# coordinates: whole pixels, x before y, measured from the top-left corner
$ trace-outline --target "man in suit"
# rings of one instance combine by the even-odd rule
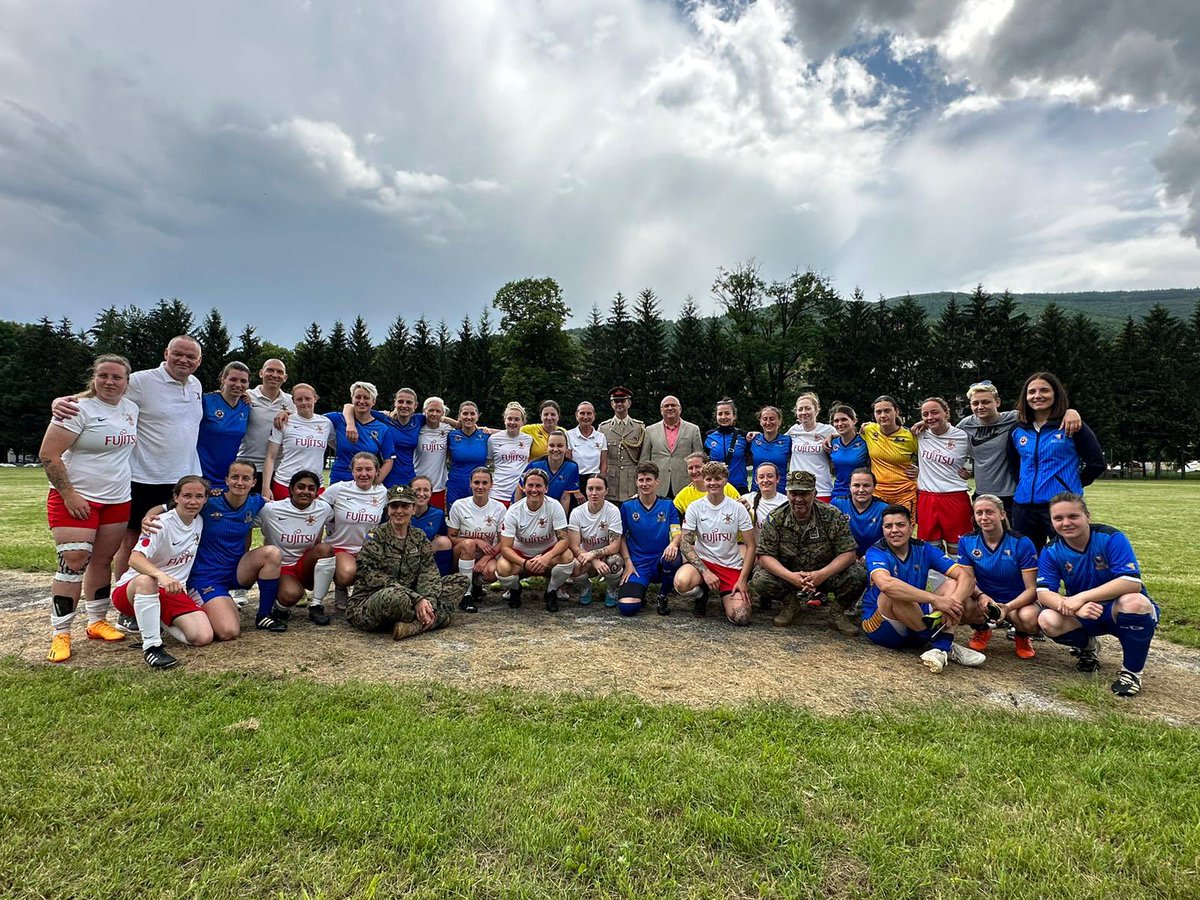
[[[660,409],[663,420],[647,427],[641,450],[641,462],[654,462],[661,472],[658,490],[659,497],[673,498],[677,492],[692,483],[687,471],[686,456],[696,452],[704,453],[703,439],[698,426],[681,419],[681,404],[676,396],[668,395],[661,400]]]
[[[598,428],[608,441],[608,499],[618,505],[637,494],[636,469],[639,462],[646,429],[644,423],[629,416],[633,394],[628,388],[617,386],[610,391],[610,402],[615,413],[614,417],[600,424]]]

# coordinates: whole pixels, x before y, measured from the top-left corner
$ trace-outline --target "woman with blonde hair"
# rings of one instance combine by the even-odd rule
[[[126,532],[130,505],[130,462],[137,435],[138,407],[125,397],[131,372],[130,362],[120,355],[106,354],[95,358],[87,387],[78,397],[78,412],[67,418],[50,422],[38,453],[51,486],[47,500],[47,517],[57,551],[58,571],[52,582],[52,641],[47,660],[62,663],[71,657],[71,627],[82,590],[88,619],[87,636],[91,640],[118,641],[126,637],[105,620],[110,603],[111,564]]]
[[[811,391],[798,395],[794,409],[796,423],[786,431],[791,440],[791,454],[788,470],[809,472],[815,476],[817,500],[828,503],[832,497],[833,489],[832,467],[828,444],[836,434],[832,426],[818,421],[817,417],[820,411],[819,397]]]
[[[336,436],[337,455],[330,471],[330,484],[353,481],[354,477],[351,469],[352,461],[357,454],[365,452],[375,455],[382,462],[377,474],[377,483],[382,483],[392,471],[396,456],[393,438],[390,429],[377,419],[373,408],[378,397],[378,392],[374,384],[357,380],[351,387],[351,401],[342,412],[331,412],[326,415],[333,425]]]
[[[525,409],[517,401],[511,401],[504,410],[505,431],[499,431],[489,436],[487,444],[487,460],[493,471],[493,481],[490,495],[507,508],[513,501],[516,488],[529,461],[533,439],[522,427],[525,421]]]

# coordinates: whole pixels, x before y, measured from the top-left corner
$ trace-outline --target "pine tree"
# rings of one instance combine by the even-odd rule
[[[706,374],[717,363],[717,358],[710,354],[706,341],[706,325],[693,298],[689,295],[685,300],[675,324],[667,357],[670,376],[669,391],[679,397],[682,405],[688,410],[703,409],[706,396],[712,390]],[[635,417],[653,421],[660,398],[645,397],[635,394],[634,403]]]
[[[497,368],[496,349],[497,339],[492,330],[490,312],[485,306],[476,324],[477,367],[476,374],[477,380],[470,393],[470,398],[476,401],[480,414],[480,422],[491,422],[502,424],[502,415],[503,405],[496,376]]]
[[[194,327],[194,317],[189,307],[182,301],[173,297],[170,301],[160,299],[141,324],[141,336],[137,339],[156,349],[157,360],[161,361],[163,353],[170,340],[177,336],[191,334]]]
[[[411,365],[411,339],[408,327],[402,316],[397,316],[390,326],[386,339],[375,350],[371,381],[380,387],[381,391],[394,390],[406,382]]]
[[[647,288],[639,293],[634,309],[634,320],[628,343],[632,357],[639,363],[630,375],[630,383],[626,385],[637,395],[660,397],[668,392],[665,367],[666,345],[666,328],[660,312],[658,299],[651,289]]]
[[[335,321],[328,338],[324,369],[328,383],[329,392],[324,398],[330,410],[340,411],[345,403],[350,400],[350,386],[360,377],[349,368],[348,361],[350,353],[350,339],[343,322],[339,319]],[[379,400],[380,407],[388,407],[387,398],[381,389]]]
[[[336,407],[332,405],[332,384],[329,379],[326,364],[328,353],[328,345],[317,322],[312,322],[306,330],[303,339],[295,348],[296,364],[292,384],[306,383],[312,385],[319,398],[316,408],[322,412],[341,407],[340,401]]]
[[[966,413],[965,391],[971,381],[974,367],[972,356],[976,346],[969,316],[959,305],[956,297],[952,294],[931,329],[931,348],[926,365],[929,379],[928,387],[931,396],[940,396],[947,400],[956,416]]]
[[[194,336],[202,347],[202,363],[195,374],[205,389],[217,389],[220,372],[224,365],[230,358],[230,350],[231,338],[220,312],[212,308]]]
[[[622,384],[628,386],[632,373],[640,362],[633,357],[629,345],[632,327],[625,298],[621,292],[617,292],[610,305],[610,311],[606,323],[606,342],[604,355],[600,363],[602,371],[607,372],[614,384]]]
[[[117,310],[114,305],[102,310],[89,332],[93,348],[96,354],[118,354],[130,359],[134,340],[130,332],[130,324],[125,313]]]
[[[604,365],[608,354],[608,339],[606,327],[598,306],[594,303],[581,338],[582,352],[582,373],[581,388],[584,396],[596,406],[598,421],[602,421],[605,417],[600,415],[603,411],[604,405],[602,398],[607,397],[608,392],[614,385]],[[671,366],[671,372],[676,372],[675,368]]]
[[[233,353],[234,358],[244,363],[250,368],[252,373],[258,371],[261,367],[262,341],[258,335],[254,326],[247,324],[239,335],[238,340],[238,346]]]
[[[406,382],[395,385],[395,391],[404,386],[417,392],[418,398],[423,398],[436,390],[437,347],[434,332],[428,319],[423,315],[414,323],[411,350],[411,363]]]
[[[361,315],[356,317],[352,325],[349,336],[349,343],[350,347],[347,364],[353,380],[368,380],[371,376],[374,369],[374,358],[375,352],[368,327]]]

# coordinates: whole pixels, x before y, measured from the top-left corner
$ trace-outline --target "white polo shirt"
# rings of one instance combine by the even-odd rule
[[[168,374],[165,362],[156,368],[133,373],[125,396],[139,407],[137,442],[130,463],[131,480],[145,484],[174,484],[181,476],[201,473],[197,445],[199,427],[203,416],[202,391],[199,381],[193,374],[182,384]]]
[[[571,451],[573,460],[577,465],[581,474],[592,474],[600,472],[600,457],[602,452],[608,449],[607,437],[597,429],[593,428],[592,433],[586,437],[582,435],[580,429],[578,427],[567,431],[568,445]]]
[[[264,396],[261,385],[247,391],[245,396],[251,407],[248,427],[238,452],[238,457],[253,461],[257,470],[261,471],[264,465],[268,439],[272,431],[274,418],[280,411],[285,410],[294,415],[296,411],[291,394],[281,390],[277,399],[271,400]]]

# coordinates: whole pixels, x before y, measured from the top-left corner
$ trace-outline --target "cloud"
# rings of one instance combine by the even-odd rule
[[[180,296],[200,310],[216,305],[289,342],[311,321],[361,313],[378,332],[397,314],[454,318],[477,313],[504,281],[527,275],[556,276],[580,319],[591,303],[652,286],[672,313],[689,293],[704,302],[716,267],[756,256],[771,277],[807,265],[871,294],[956,287],[982,279],[1042,278],[994,285],[1034,291],[1053,283],[1115,288],[1200,283],[1200,258],[1179,235],[1200,230],[1197,26],[1193,5],[1169,0],[1145,6],[1060,0],[848,0],[662,3],[657,0],[418,4],[216,0],[202,5],[129,0],[105,6],[44,0],[9,4],[0,38],[0,288],[13,318],[34,307],[88,322],[100,306]],[[1158,271],[1137,262],[1137,254],[1172,265]]]

